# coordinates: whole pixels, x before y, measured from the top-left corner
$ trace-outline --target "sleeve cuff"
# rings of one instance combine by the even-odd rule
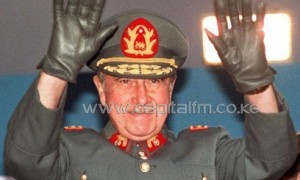
[[[259,112],[255,113],[246,113],[245,118],[246,120],[245,125],[246,131],[245,133],[246,137],[246,141],[247,151],[252,155],[262,160],[271,161],[276,161],[285,158],[289,156],[294,156],[295,153],[297,153],[297,146],[296,135],[294,127],[290,117],[287,104],[277,91],[276,92],[277,99],[280,110],[280,112],[276,113],[263,113]]]
[[[50,152],[57,148],[59,141],[60,132],[62,124],[63,118],[63,110],[65,102],[66,96],[66,91],[64,94],[58,108],[54,110],[48,109],[42,105],[40,101],[38,92],[37,87],[37,80],[35,80],[30,87],[18,105],[10,121],[9,125],[8,132],[12,138],[13,143],[17,146],[23,150],[31,153],[42,154]]]

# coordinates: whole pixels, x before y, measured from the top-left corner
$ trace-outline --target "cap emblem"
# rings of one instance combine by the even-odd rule
[[[121,47],[123,52],[127,57],[138,58],[149,58],[153,57],[156,53],[158,49],[158,35],[157,31],[153,25],[150,22],[143,18],[138,18],[130,23],[125,29],[122,36],[121,43]]]

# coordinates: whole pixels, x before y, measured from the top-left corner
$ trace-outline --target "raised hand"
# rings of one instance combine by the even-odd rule
[[[232,78],[237,90],[242,93],[250,93],[265,87],[273,82],[275,71],[271,69],[268,65],[265,54],[264,37],[263,27],[264,23],[265,10],[265,6],[263,2],[258,2],[255,7],[256,17],[257,15],[256,21],[252,20],[253,11],[252,10],[252,4],[251,0],[215,0],[215,10],[219,32],[219,37],[210,32],[211,31],[206,30],[208,37],[215,47],[226,69]],[[228,24],[225,17],[229,15],[232,28],[229,29]]]
[[[41,69],[48,74],[70,82],[76,82],[76,78],[77,74],[86,63],[88,61],[98,52],[101,46],[115,31],[117,27],[117,24],[111,24],[104,27],[100,27],[100,20],[101,14],[104,4],[104,0],[68,0],[68,3],[64,9],[64,0],[54,0],[54,25],[50,44],[47,56],[43,60],[37,67]]]

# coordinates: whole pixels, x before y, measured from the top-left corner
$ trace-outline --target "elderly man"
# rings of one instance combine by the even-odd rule
[[[198,126],[182,131],[176,139],[164,126],[168,113],[163,109],[170,104],[177,71],[186,59],[188,46],[184,36],[178,28],[168,20],[152,13],[140,11],[132,11],[117,15],[105,21],[99,26],[100,15],[104,4],[103,0],[69,0],[64,10],[63,0],[54,0],[54,28],[48,53],[38,67],[41,71],[39,76],[29,89],[16,109],[9,123],[5,146],[5,165],[9,173],[18,179],[130,179],[268,179],[277,179],[289,168],[295,159],[297,153],[295,132],[285,102],[273,88],[274,71],[267,65],[263,41],[264,3],[258,3],[256,7],[257,21],[252,20],[252,6],[250,0],[229,0],[227,4],[224,0],[216,0],[215,5],[220,35],[216,36],[207,30],[208,37],[215,46],[226,69],[234,81],[237,91],[244,94],[246,102],[257,107],[259,111],[255,113],[250,112],[245,115],[245,135],[243,139],[231,140],[225,130],[219,127],[211,128]],[[113,107],[109,115],[110,120],[104,129],[99,133],[91,129],[76,128],[62,130],[63,112],[66,96],[67,82],[76,82],[76,75],[85,64],[98,73],[94,79],[102,105]],[[118,112],[116,107],[123,105],[129,107],[123,112]],[[229,14],[232,28],[228,28],[226,18]]]

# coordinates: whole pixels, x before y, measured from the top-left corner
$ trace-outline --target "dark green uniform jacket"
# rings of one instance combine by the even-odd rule
[[[156,149],[148,149],[154,144],[143,142],[126,141],[128,146],[122,150],[118,146],[124,142],[113,144],[109,140],[116,131],[110,123],[99,133],[91,129],[85,129],[78,131],[67,131],[61,129],[63,120],[63,105],[56,110],[46,109],[40,102],[35,83],[34,82],[17,107],[9,124],[5,144],[5,166],[10,174],[20,180],[65,180],[69,179],[76,180],[82,179],[95,180],[99,179],[120,180],[152,179],[161,180],[196,180],[207,179],[246,180],[267,179],[274,180],[279,178],[292,164],[297,154],[296,139],[295,132],[286,106],[282,99],[278,99],[281,104],[282,112],[274,114],[246,114],[245,127],[245,138],[232,140],[224,129],[220,127],[196,130],[197,131],[183,130],[176,139],[165,127],[161,132],[162,138],[153,143],[159,145]],[[165,141],[160,145],[159,140]]]

